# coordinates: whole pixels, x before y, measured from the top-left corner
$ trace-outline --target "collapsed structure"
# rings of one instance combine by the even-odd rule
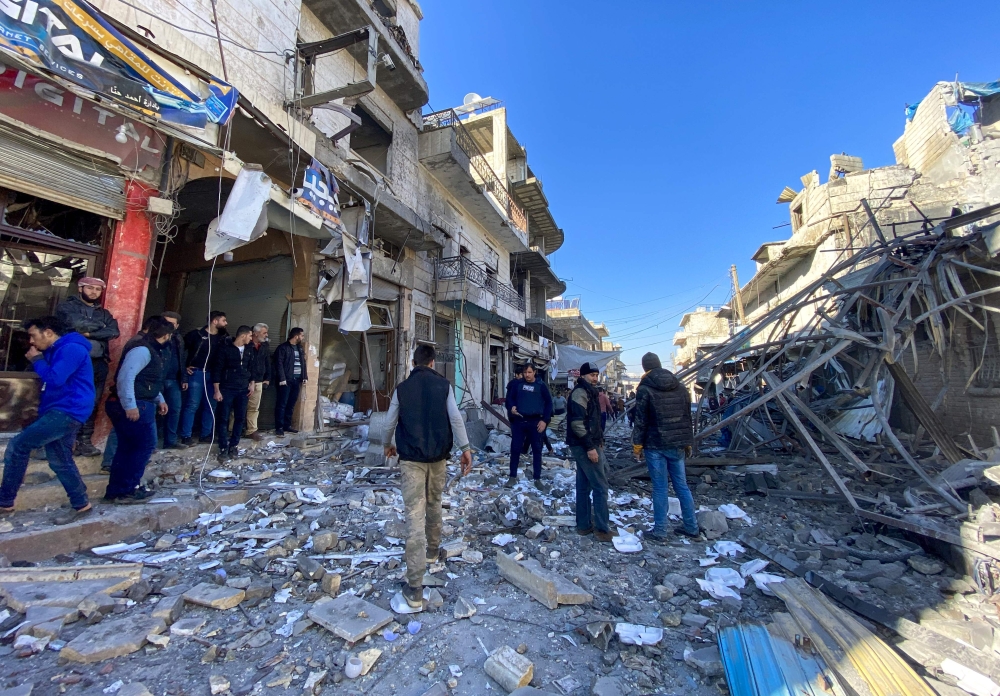
[[[778,203],[790,203],[791,239],[763,245],[755,255],[757,272],[726,308],[703,312],[706,329],[678,372],[699,396],[696,429],[702,449],[747,455],[783,451],[808,455],[826,470],[835,490],[861,518],[943,541],[962,551],[971,569],[976,561],[1000,559],[992,500],[982,491],[994,485],[993,460],[1000,459],[1000,438],[995,427],[1000,395],[1000,352],[997,325],[1000,264],[994,258],[1000,250],[1000,139],[995,138],[999,86],[940,83],[917,105],[909,109],[905,133],[894,145],[898,164],[865,171],[859,158],[833,155],[829,181],[821,184],[816,171],[804,176],[802,190],[785,189]],[[728,337],[714,335],[727,318],[732,328]]]

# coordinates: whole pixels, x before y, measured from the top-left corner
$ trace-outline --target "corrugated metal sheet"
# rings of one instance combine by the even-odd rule
[[[0,185],[18,191],[105,216],[120,219],[124,218],[125,202],[125,179],[112,163],[75,154],[19,129],[0,122]]]

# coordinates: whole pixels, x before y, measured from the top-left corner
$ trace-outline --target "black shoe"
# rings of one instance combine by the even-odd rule
[[[651,530],[643,532],[642,539],[656,542],[661,543],[666,543],[668,539],[667,535],[658,533]]]
[[[584,536],[592,534],[595,528],[591,527],[587,529],[586,530],[576,529],[576,533],[579,535]]]
[[[285,431],[289,433],[295,434],[299,433],[299,430],[292,428],[285,428]]]
[[[209,444],[213,442],[213,437],[211,436],[203,436],[199,438],[199,443],[202,444]]]
[[[279,428],[275,430],[275,435],[278,437],[282,437],[285,435],[285,431]]]
[[[194,445],[193,437],[184,437],[179,442],[187,447],[195,446]]]
[[[228,447],[224,447],[219,449],[217,456],[217,461],[222,462],[227,461],[230,457],[230,451]]]
[[[673,533],[679,536],[687,536],[693,538],[698,538],[701,536],[700,531],[695,532],[691,532],[681,526],[674,528]]]
[[[423,587],[413,588],[407,584],[402,591],[403,596],[410,608],[419,609],[423,609]]]
[[[64,512],[56,515],[53,519],[53,523],[60,526],[69,524],[85,517],[93,513],[93,506],[88,503],[85,507],[78,510],[71,508],[68,512]]]
[[[77,441],[75,449],[75,455],[84,457],[99,456],[103,453],[91,443],[83,441]]]
[[[110,474],[111,470],[111,464],[103,464],[102,462],[101,468],[101,472],[104,473]]]
[[[185,450],[189,448],[189,445],[182,442],[177,442],[170,445],[165,446],[164,449],[179,450]]]

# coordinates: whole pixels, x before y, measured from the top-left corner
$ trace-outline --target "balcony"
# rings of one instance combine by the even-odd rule
[[[498,281],[496,277],[490,274],[464,257],[450,257],[437,260],[435,264],[435,277],[437,281],[437,301],[457,309],[462,309],[471,316],[506,328],[514,324],[523,325],[526,303],[524,298],[512,287]]]
[[[494,171],[476,142],[455,111],[450,109],[425,116],[423,132],[419,135],[419,160],[437,180],[459,199],[463,206],[510,252],[519,252],[528,250],[527,235],[528,224],[526,214]]]
[[[368,0],[304,0],[303,4],[336,36],[369,25],[376,27],[379,35],[378,42],[380,53],[388,53],[396,69],[391,70],[383,64],[379,65],[376,78],[377,84],[404,112],[422,107],[428,100],[428,86],[422,75],[422,68],[410,48],[404,32],[373,9]],[[366,44],[360,43],[347,49],[363,66],[367,64]]]
[[[526,328],[530,329],[540,336],[558,343],[567,343],[568,339],[565,334],[557,330],[552,319],[545,316],[534,316],[526,318],[525,323]]]
[[[553,271],[547,258],[538,247],[530,247],[528,251],[511,254],[511,263],[512,271],[528,271],[531,275],[532,284],[536,282],[545,287],[545,298],[549,299],[561,295],[566,292],[566,285]]]
[[[556,224],[549,208],[548,201],[542,189],[542,182],[535,177],[529,175],[527,179],[512,184],[512,191],[517,201],[528,214],[533,241],[542,238],[546,255],[553,253],[561,247],[564,241],[564,232]]]

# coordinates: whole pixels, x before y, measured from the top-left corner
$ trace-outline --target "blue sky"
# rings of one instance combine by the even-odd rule
[[[530,166],[542,181],[556,221],[566,232],[566,245],[550,258],[557,273],[569,282],[567,295],[580,295],[585,316],[608,324],[630,370],[639,371],[639,358],[648,349],[667,356],[681,313],[700,303],[722,303],[729,295],[728,268],[736,262],[743,284],[755,269],[750,256],[762,242],[788,238],[788,208],[774,203],[783,186],[801,187],[798,177],[816,168],[825,181],[832,152],[862,156],[867,167],[894,164],[892,143],[903,131],[905,105],[923,97],[938,80],[990,81],[1000,78],[1000,63],[994,41],[975,29],[1000,23],[1000,2],[962,6],[940,2],[749,3],[613,2],[534,0],[422,0],[421,59],[430,88],[430,109],[458,106],[468,91],[505,100],[512,131],[527,148]]]

